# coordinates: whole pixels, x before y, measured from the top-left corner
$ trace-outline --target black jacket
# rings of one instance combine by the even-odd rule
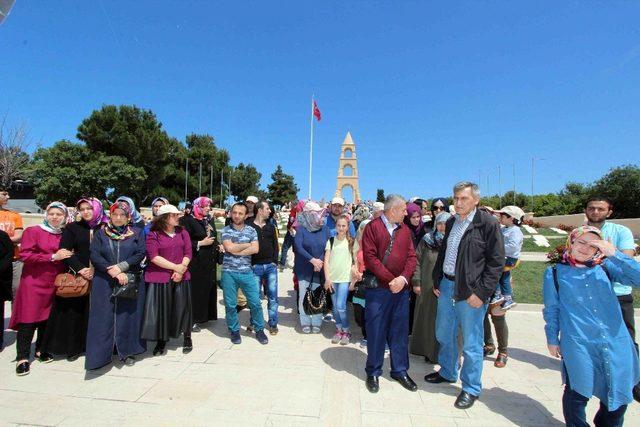
[[[472,221],[461,238],[456,261],[454,299],[458,301],[465,300],[473,293],[486,303],[493,294],[504,268],[505,259],[503,238],[498,221],[491,215],[478,209]],[[434,286],[437,289],[443,276],[443,266],[447,247],[448,239],[456,217],[454,216],[447,221],[445,235],[433,272]]]
[[[267,220],[267,221],[263,227],[256,225],[253,217],[246,224],[254,228],[257,232],[259,244],[259,252],[253,255],[252,256],[252,265],[263,264],[277,263],[278,261],[279,246],[275,227]]]

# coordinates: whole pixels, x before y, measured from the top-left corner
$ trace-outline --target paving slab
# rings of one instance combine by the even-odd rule
[[[297,322],[295,300],[290,269],[280,274],[280,332],[266,346],[259,344],[245,329],[249,322],[249,312],[240,312],[243,342],[239,345],[231,345],[224,320],[209,322],[201,332],[193,334],[194,351],[184,356],[181,351],[181,340],[171,341],[166,356],[154,357],[148,352],[140,357],[135,366],[127,367],[118,362],[97,371],[85,373],[83,356],[76,361],[56,360],[49,364],[33,363],[31,375],[20,377],[15,376],[15,334],[7,331],[6,338],[10,344],[0,355],[0,425],[105,426],[187,425],[192,426],[449,426],[547,426],[562,425],[560,362],[547,355],[540,306],[518,307],[508,314],[510,333],[510,358],[506,369],[494,368],[492,356],[484,361],[483,393],[479,401],[470,410],[458,410],[453,405],[461,384],[430,385],[423,381],[423,376],[439,368],[411,354],[409,373],[420,387],[417,393],[408,392],[389,377],[389,360],[386,356],[380,392],[374,395],[366,391],[364,368],[366,350],[359,347],[359,329],[354,329],[354,341],[347,346],[331,345],[330,338],[334,332],[333,323],[324,323],[322,334],[301,335]],[[629,405],[625,425],[640,426],[640,404]],[[593,398],[586,410],[591,419],[597,409],[597,401]],[[6,316],[10,315],[10,305],[6,304]],[[224,308],[220,305],[219,312],[224,316]]]

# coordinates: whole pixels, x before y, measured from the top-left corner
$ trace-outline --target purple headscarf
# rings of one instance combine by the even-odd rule
[[[414,242],[417,246],[417,242],[423,237],[424,233],[424,224],[422,220],[421,214],[422,210],[421,207],[414,203],[409,203],[406,205],[407,213],[404,219],[404,223],[409,227],[413,234]],[[420,214],[418,226],[414,226],[410,221],[410,218],[416,213]]]
[[[90,197],[92,198],[83,198],[79,200],[76,204],[76,209],[79,210],[80,204],[84,203],[88,203],[92,208],[93,213],[92,218],[88,222],[89,228],[93,229],[109,222],[108,218],[105,214],[102,203],[98,199]]]

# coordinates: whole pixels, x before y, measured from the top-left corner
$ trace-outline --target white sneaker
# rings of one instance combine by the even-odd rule
[[[339,331],[332,337],[331,342],[332,344],[336,344],[341,343],[342,338],[343,334],[341,331]]]

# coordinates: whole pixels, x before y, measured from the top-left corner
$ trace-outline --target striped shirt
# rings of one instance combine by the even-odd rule
[[[443,267],[443,272],[448,275],[453,276],[455,275],[455,270],[459,245],[466,230],[473,220],[476,214],[476,208],[463,220],[461,219],[459,214],[455,215],[455,221],[447,240],[447,245]]]

